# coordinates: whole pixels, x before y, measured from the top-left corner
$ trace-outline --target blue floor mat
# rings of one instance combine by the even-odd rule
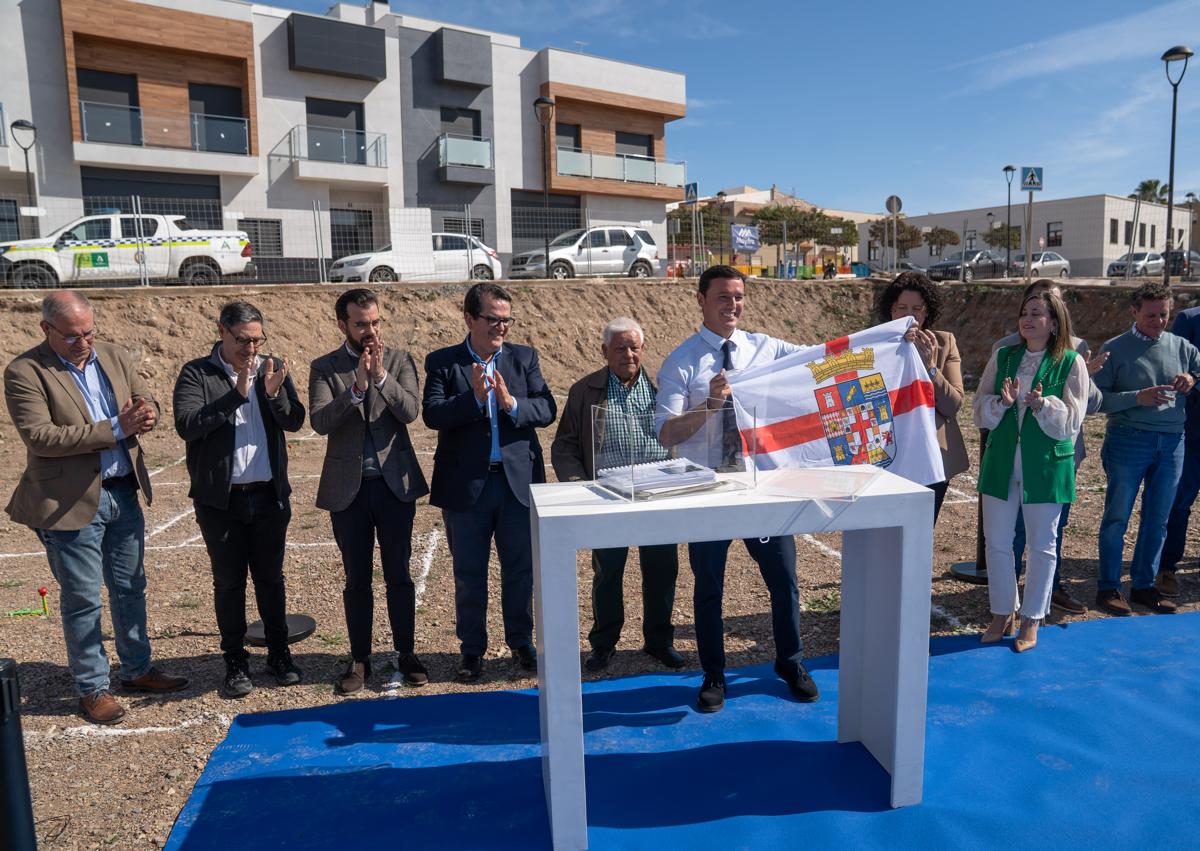
[[[934,639],[931,646],[924,803],[894,811],[888,806],[889,778],[863,747],[836,744],[837,657],[824,657],[808,663],[823,696],[818,704],[795,703],[767,665],[729,671],[726,710],[711,716],[694,711],[698,674],[653,674],[584,684],[589,843],[593,849],[711,849],[820,847],[962,849],[1020,842],[1065,848],[1196,847],[1200,808],[1200,614],[1098,620],[1042,629],[1034,652],[1014,654],[1010,642],[983,648],[975,636]],[[549,848],[550,840],[541,779],[536,692],[508,691],[345,702],[309,709],[237,716],[185,805],[165,847],[177,851],[406,847],[420,849]]]

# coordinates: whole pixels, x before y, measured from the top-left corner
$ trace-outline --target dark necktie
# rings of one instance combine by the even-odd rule
[[[737,424],[736,416],[731,397],[727,397],[721,409],[722,446],[721,469],[741,469],[739,463],[742,446]],[[729,340],[725,340],[722,346],[722,370],[728,371],[733,369],[732,352],[733,343]]]

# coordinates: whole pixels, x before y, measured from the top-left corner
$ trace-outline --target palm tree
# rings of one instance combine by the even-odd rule
[[[1168,196],[1168,184],[1162,184],[1158,179],[1151,179],[1141,181],[1134,192],[1127,197],[1158,203],[1165,203]]]

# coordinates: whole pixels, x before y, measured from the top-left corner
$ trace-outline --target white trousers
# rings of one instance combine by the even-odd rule
[[[1001,500],[985,494],[982,499],[990,610],[995,615],[1010,615],[1020,607],[1021,618],[1043,619],[1049,611],[1056,560],[1057,526],[1062,507],[1059,503],[1021,504],[1022,467],[1019,449],[1015,454],[1013,473],[1009,483],[1008,500]],[[1018,510],[1023,513],[1027,542],[1024,604],[1019,601],[1013,547],[1014,533]]]

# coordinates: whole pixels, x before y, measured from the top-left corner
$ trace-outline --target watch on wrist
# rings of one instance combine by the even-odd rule
[[[939,369],[935,366],[931,366],[927,368],[928,374],[931,379],[936,378]]]

